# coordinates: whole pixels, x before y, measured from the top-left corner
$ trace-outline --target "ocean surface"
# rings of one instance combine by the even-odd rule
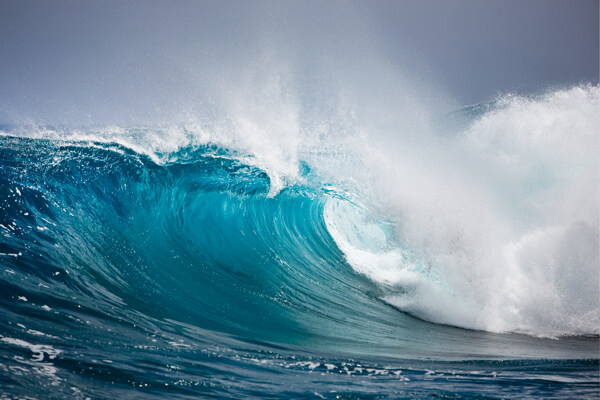
[[[577,87],[534,98],[507,98],[440,117],[438,123],[453,127],[441,133],[371,138],[359,129],[336,136],[312,125],[303,132],[264,133],[246,119],[226,128],[203,123],[173,126],[117,127],[2,126],[0,140],[0,399],[181,399],[204,398],[388,399],[417,398],[466,399],[597,399],[600,395],[600,315],[598,277],[598,87]],[[273,130],[289,122],[276,119]]]

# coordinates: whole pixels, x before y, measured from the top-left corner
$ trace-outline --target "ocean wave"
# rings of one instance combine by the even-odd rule
[[[222,129],[213,134],[197,126],[142,128],[75,129],[6,127],[2,141],[2,238],[0,254],[15,281],[31,274],[50,284],[22,291],[26,298],[56,296],[55,301],[67,301],[70,296],[89,301],[89,308],[120,309],[123,304],[134,304],[152,317],[180,320],[205,328],[278,342],[301,343],[306,336],[379,344],[402,334],[390,333],[406,325],[408,316],[386,308],[387,304],[423,320],[477,330],[524,333],[550,337],[598,334],[598,262],[597,161],[593,145],[598,143],[598,117],[591,111],[598,100],[598,88],[580,87],[532,99],[508,97],[474,118],[466,131],[449,139],[443,135],[425,136],[426,152],[391,141],[384,150],[368,137],[359,136],[349,143],[295,140],[294,157],[286,156],[287,138],[228,147]],[[14,297],[20,284],[5,292]],[[118,311],[128,315],[131,307]]]

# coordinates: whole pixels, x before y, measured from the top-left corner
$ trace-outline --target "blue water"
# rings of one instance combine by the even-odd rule
[[[273,193],[270,174],[229,148],[217,145],[190,145],[160,155],[160,160],[111,141],[38,139],[10,135],[0,136],[0,398],[56,399],[321,398],[333,399],[400,398],[496,399],[501,398],[599,398],[599,338],[594,333],[543,337],[510,332],[496,333],[430,322],[430,318],[386,301],[389,288],[356,269],[334,238],[327,220],[328,210],[358,207],[346,192],[334,190],[306,163],[301,164],[300,179]],[[416,269],[426,279],[438,279],[426,265]]]

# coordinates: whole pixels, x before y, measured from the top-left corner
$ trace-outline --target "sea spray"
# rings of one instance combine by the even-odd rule
[[[410,249],[415,257],[438,274],[452,292],[451,309],[434,306],[440,295],[424,289],[408,303],[404,297],[387,296],[390,302],[412,313],[433,321],[471,328],[502,332],[511,331],[543,336],[598,334],[599,319],[598,248],[598,153],[600,125],[598,111],[598,87],[581,86],[532,97],[506,96],[498,100],[487,112],[475,119],[461,133],[425,132],[417,139],[405,140],[400,131],[396,139],[380,143],[371,140],[364,143],[362,159],[372,172],[373,191],[379,194],[380,217],[395,221],[395,241]],[[406,267],[399,261],[398,270]]]

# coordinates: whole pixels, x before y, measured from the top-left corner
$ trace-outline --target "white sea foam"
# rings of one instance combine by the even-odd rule
[[[599,276],[599,143],[600,137],[599,88],[588,86],[556,91],[537,98],[509,96],[501,99],[497,108],[480,117],[463,133],[450,138],[426,132],[405,142],[401,133],[396,140],[366,143],[361,152],[364,163],[369,167],[383,215],[396,221],[395,240],[404,244],[396,249],[374,250],[352,244],[352,239],[374,228],[365,221],[342,227],[348,216],[336,217],[330,206],[326,213],[330,232],[354,268],[384,286],[394,285],[406,288],[399,296],[391,290],[385,300],[420,317],[436,322],[500,332],[514,331],[543,336],[600,334]],[[414,266],[415,259],[435,274],[435,280]],[[402,254],[401,247],[411,248],[412,265]]]

